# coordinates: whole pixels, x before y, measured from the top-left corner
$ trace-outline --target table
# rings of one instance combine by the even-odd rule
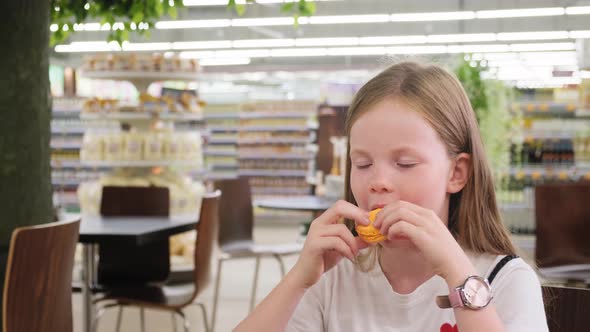
[[[314,214],[320,213],[326,210],[334,204],[338,199],[309,195],[307,196],[279,197],[258,200],[254,203],[261,208],[290,210],[315,212]]]
[[[90,332],[94,313],[91,288],[96,281],[96,253],[99,245],[111,245],[119,243],[133,243],[140,245],[164,239],[176,234],[195,229],[199,219],[198,215],[188,215],[173,217],[116,217],[82,216],[81,219],[79,241],[83,246],[82,283],[83,313],[83,332]]]

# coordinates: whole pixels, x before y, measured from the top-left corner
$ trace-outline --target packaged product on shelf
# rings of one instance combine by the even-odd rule
[[[143,145],[144,141],[143,137],[140,133],[136,132],[132,132],[125,134],[123,134],[124,140],[123,160],[134,161],[138,161],[143,159]]]
[[[77,193],[81,211],[85,215],[99,215],[100,205],[102,190],[102,185],[97,181],[90,182],[85,182],[81,183],[78,187]]]
[[[96,161],[104,159],[104,145],[103,136],[96,133],[89,132],[84,135],[80,156],[81,160],[86,161]]]
[[[154,112],[159,113],[168,111],[168,103],[161,98],[155,97],[149,94],[145,93],[141,93],[139,97],[140,103],[140,107],[143,111],[148,112]]]
[[[179,139],[182,143],[182,153],[181,155],[182,159],[199,161],[197,160],[202,159],[202,149],[201,151],[202,146],[201,137],[198,133],[191,132],[189,133],[182,133],[178,134]]]
[[[144,160],[163,160],[163,149],[162,138],[160,134],[156,132],[152,132],[154,133],[149,133],[145,134],[144,139]]]
[[[181,160],[181,150],[182,146],[181,141],[178,140],[177,134],[172,133],[168,132],[163,134],[164,148],[164,155],[165,159],[170,160]]]
[[[123,154],[123,146],[124,148],[123,136],[119,133],[108,133],[110,134],[105,134],[104,139],[104,160],[115,161],[122,160]]]
[[[180,97],[180,102],[185,110],[188,112],[198,114],[202,114],[202,108],[207,104],[203,101],[199,100],[199,98],[191,94],[187,93],[183,93]]]

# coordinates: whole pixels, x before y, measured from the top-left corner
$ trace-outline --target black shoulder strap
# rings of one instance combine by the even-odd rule
[[[491,284],[493,280],[497,274],[501,269],[504,266],[511,260],[520,257],[516,255],[508,255],[504,257],[496,264],[496,265],[490,274],[488,278],[488,282]]]

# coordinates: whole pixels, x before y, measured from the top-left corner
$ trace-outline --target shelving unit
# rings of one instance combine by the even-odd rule
[[[207,148],[204,152],[206,165],[209,172],[209,179],[214,180],[233,178],[238,177],[237,140],[239,128],[239,104],[208,104],[204,110],[204,117],[207,123],[207,128],[210,134],[207,140]]]
[[[536,185],[549,182],[571,182],[583,180],[590,180],[590,123],[585,111],[578,108],[576,103],[566,102],[525,102],[513,104],[511,109],[516,116],[521,116],[523,125],[522,136],[514,138],[512,148],[510,169],[504,174],[501,187],[497,191],[499,203],[504,215],[505,222],[512,232],[518,234],[534,234],[534,203],[534,189]]]

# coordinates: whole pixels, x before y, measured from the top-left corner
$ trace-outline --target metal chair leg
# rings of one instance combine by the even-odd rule
[[[190,327],[189,323],[184,314],[181,310],[176,310],[178,311],[174,311],[183,319],[183,323],[184,331],[186,332],[190,332]]]
[[[281,278],[283,278],[285,276],[286,272],[285,264],[283,259],[281,255],[277,254],[274,255],[274,256],[277,260],[279,264],[281,274]]]
[[[217,309],[219,295],[219,291],[221,278],[222,264],[224,260],[222,259],[218,259],[217,266],[217,271],[215,285],[213,303],[212,313],[211,320],[211,331],[215,331],[215,325],[216,321]]]
[[[123,306],[120,306],[119,309],[117,317],[116,328],[116,332],[120,332],[122,320],[123,308]]]
[[[205,305],[202,303],[197,303],[197,304],[201,309],[202,314],[203,316],[203,320],[204,324],[205,332],[212,332],[209,328],[209,326],[207,318],[208,318]]]
[[[174,312],[172,312],[171,315],[172,322],[173,332],[177,332],[177,330],[176,317]]]
[[[260,256],[256,256],[256,262],[254,278],[250,302],[249,313],[251,313],[254,309],[256,301],[256,296],[258,280],[259,270],[261,257]]]
[[[145,332],[145,309],[142,307],[140,307],[140,327],[141,332]]]
[[[91,331],[96,332],[98,329],[98,324],[101,317],[103,316],[107,309],[118,306],[120,305],[116,304],[109,304],[102,307],[98,310],[91,323]]]

